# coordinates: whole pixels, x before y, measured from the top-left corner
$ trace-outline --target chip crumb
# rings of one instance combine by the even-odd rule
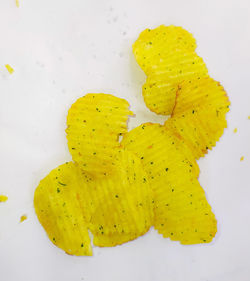
[[[8,64],[5,65],[5,66],[9,73],[12,74],[14,71],[14,69]]]
[[[19,7],[19,0],[16,0],[16,6]]]
[[[243,155],[240,159],[240,161],[243,161],[244,160],[244,156]]]
[[[233,132],[236,133],[238,133],[236,132],[238,131],[236,127]]]
[[[27,215],[22,215],[20,218],[20,223],[21,223],[26,220],[27,220]]]
[[[250,120],[250,114],[248,117],[248,120]]]
[[[4,195],[0,195],[0,202],[6,202],[8,199],[8,197]]]

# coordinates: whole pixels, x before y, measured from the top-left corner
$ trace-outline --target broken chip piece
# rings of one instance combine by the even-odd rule
[[[116,149],[120,145],[118,140],[119,136],[127,132],[127,124],[128,116],[133,114],[129,109],[129,104],[126,100],[118,98],[114,96],[106,94],[87,94],[87,95],[79,99],[73,104],[69,110],[67,120],[67,128],[66,130],[69,150],[74,161],[77,162],[82,170],[87,171],[93,175],[98,176],[107,174],[111,172],[115,169]]]
[[[140,126],[127,133],[122,141],[122,145],[135,153],[140,158],[147,173],[153,191],[154,211],[154,226],[164,237],[168,237],[172,240],[180,241],[183,244],[209,243],[215,235],[217,230],[215,217],[211,210],[211,208],[206,199],[204,190],[201,187],[193,170],[193,166],[186,157],[183,151],[183,146],[180,145],[175,137],[166,131],[165,127],[158,124],[152,124],[148,123]]]

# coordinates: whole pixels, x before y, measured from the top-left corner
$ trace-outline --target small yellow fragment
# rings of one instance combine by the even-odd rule
[[[244,156],[243,155],[240,159],[240,161],[243,161],[244,160]]]
[[[14,71],[14,69],[8,64],[5,65],[5,66],[9,73],[12,74]]]
[[[20,219],[20,223],[24,222],[23,221],[27,220],[27,215],[22,215]]]
[[[16,0],[16,6],[19,7],[19,0]]]
[[[8,199],[8,197],[4,195],[0,195],[0,202],[6,202]]]
[[[248,120],[250,120],[250,114],[248,117]]]
[[[235,128],[233,132],[236,133],[237,133],[237,128]]]

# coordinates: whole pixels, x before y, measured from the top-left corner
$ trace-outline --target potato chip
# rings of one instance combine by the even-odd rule
[[[208,76],[208,71],[204,62],[195,52],[196,45],[195,40],[191,34],[180,27],[170,26],[161,26],[153,30],[148,29],[143,32],[142,33],[134,44],[133,49],[137,62],[148,76],[145,84],[143,85],[142,90],[145,103],[150,110],[158,114],[168,115],[171,114],[175,104],[176,94],[179,85],[182,81],[192,79],[196,77],[201,77]]]
[[[81,186],[82,191],[88,204],[87,212],[90,219],[90,223],[89,227],[94,236],[94,244],[100,246],[111,246],[123,243],[132,240],[148,231],[152,224],[152,195],[146,172],[144,170],[140,160],[133,153],[123,150],[119,150],[119,161],[116,173],[101,178],[91,177],[82,171],[82,182],[85,181],[85,184]]]
[[[227,126],[226,118],[226,114],[229,110],[230,103],[226,93],[222,86],[216,81],[211,78],[203,78],[186,81],[181,84],[177,94],[176,104],[172,116],[164,123],[167,129],[174,134],[179,136],[190,148],[196,159],[198,159],[214,146],[221,136],[224,130]]]
[[[217,230],[215,217],[211,210],[211,208],[206,199],[205,194],[198,181],[196,175],[193,171],[193,166],[188,161],[183,153],[181,144],[176,141],[176,137],[168,133],[163,126],[156,124],[147,123],[140,126],[125,135],[121,145],[134,152],[140,157],[147,174],[153,191],[154,211],[154,226],[164,237],[168,237],[172,240],[180,241],[183,244],[209,243],[215,235]]]
[[[67,120],[67,128],[66,130],[69,150],[72,156],[73,160],[79,164],[80,168],[91,173],[96,176],[99,175],[104,175],[111,172],[115,166],[115,154],[116,148],[120,146],[118,139],[120,135],[124,134],[127,130],[127,117],[133,113],[128,109],[129,105],[127,101],[107,94],[87,94],[87,95],[79,99],[73,104],[69,110]]]
[[[174,52],[178,50],[184,50],[192,52],[196,49],[196,43],[194,38],[191,33],[180,27],[172,25],[168,26],[162,25],[154,29],[147,29],[142,32],[141,33],[138,38],[133,45],[133,51],[136,58],[137,62],[145,73],[147,75],[151,74],[155,68],[157,68],[161,63],[162,59],[167,58],[169,54]]]
[[[75,255],[79,256],[84,255],[92,255],[92,249],[88,232],[86,218],[83,211],[85,208],[83,194],[81,190],[81,185],[79,178],[77,167],[71,162],[62,165],[50,172],[40,183],[35,192],[34,199],[34,204],[36,213],[40,222],[44,228],[50,240],[58,247],[62,249],[67,253],[71,255]]]
[[[204,62],[195,52],[189,52],[185,51],[176,51],[170,54],[167,59],[163,59],[162,63],[155,68],[153,73],[150,74],[142,88],[142,91],[145,103],[150,110],[158,114],[167,115],[171,114],[175,105],[176,95],[179,85],[182,81],[201,77],[208,76],[208,71]]]

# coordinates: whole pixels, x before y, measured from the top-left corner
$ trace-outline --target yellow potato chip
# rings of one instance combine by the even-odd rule
[[[167,58],[169,54],[179,50],[194,51],[196,48],[196,43],[194,38],[191,33],[180,27],[172,25],[168,26],[162,25],[154,29],[147,29],[142,32],[141,33],[138,38],[133,45],[133,51],[137,61],[140,66],[145,73],[147,75],[151,74],[153,69],[160,65],[163,59]]]
[[[153,191],[154,209],[154,226],[164,237],[168,237],[172,240],[180,241],[183,244],[209,243],[215,235],[217,229],[215,217],[211,210],[211,208],[206,199],[205,194],[198,181],[197,176],[193,171],[193,165],[188,163],[188,160],[182,150],[182,146],[177,142],[175,137],[168,133],[164,127],[158,124],[152,124],[148,123],[140,126],[125,135],[121,145],[134,152],[140,157],[147,174]]]
[[[172,53],[159,65],[154,70],[148,77],[145,84],[143,85],[142,89],[144,100],[148,108],[152,111],[158,114],[167,115],[171,114],[175,105],[176,95],[179,85],[183,81],[193,79],[197,77],[200,78],[208,75],[208,71],[204,62],[195,52],[188,52],[183,50],[181,51],[176,51]]]
[[[34,204],[36,213],[40,222],[44,228],[50,240],[58,247],[62,249],[67,253],[71,255],[75,255],[79,256],[84,255],[92,255],[92,249],[88,232],[86,219],[83,211],[85,208],[84,201],[84,197],[81,190],[81,182],[79,181],[78,168],[71,162],[62,165],[50,172],[40,183],[35,192],[34,199]]]
[[[86,182],[80,187],[83,193],[87,202],[88,206],[86,211],[90,220],[89,228],[94,236],[94,244],[101,246],[111,246],[124,243],[146,233],[152,224],[152,195],[146,172],[143,169],[140,159],[130,152],[122,149],[118,153],[119,160],[117,163],[117,171],[111,175],[108,175],[102,178],[89,176],[84,172],[82,172],[82,182]]]
[[[143,31],[133,46],[133,49],[137,62],[148,76],[145,84],[143,85],[142,90],[145,103],[150,110],[158,114],[168,115],[172,113],[175,104],[176,94],[179,85],[182,81],[192,79],[196,77],[201,77],[208,76],[208,71],[204,62],[195,52],[196,45],[195,40],[189,32],[180,27],[172,26],[166,26],[162,25],[155,29]]]
[[[196,159],[198,159],[214,146],[221,136],[224,130],[227,126],[226,118],[226,114],[229,110],[230,103],[226,93],[222,86],[216,81],[211,78],[202,78],[200,79],[196,79],[184,82],[181,84],[177,94],[176,104],[172,116],[165,123],[167,130],[180,137],[190,148]]]
[[[127,130],[127,117],[133,113],[128,109],[129,105],[127,101],[107,94],[87,94],[87,95],[79,99],[73,104],[69,110],[67,120],[67,128],[66,130],[69,150],[72,156],[73,160],[79,164],[80,168],[91,173],[96,176],[100,175],[104,175],[111,172],[115,166],[115,162],[116,148],[120,146],[118,139],[120,135],[124,134]]]

